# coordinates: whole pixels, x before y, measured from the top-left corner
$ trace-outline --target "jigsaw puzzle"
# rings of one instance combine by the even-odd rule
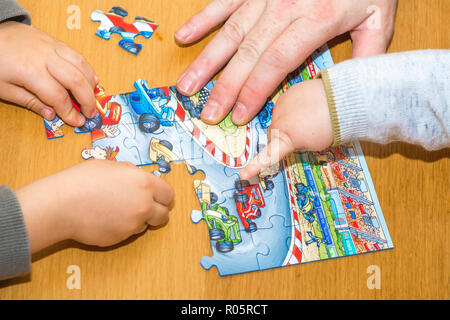
[[[111,34],[116,33],[123,37],[119,44],[120,47],[133,54],[138,55],[142,49],[142,45],[134,42],[135,37],[140,35],[148,39],[151,37],[158,27],[158,24],[145,18],[139,16],[135,18],[135,22],[133,24],[129,24],[124,21],[124,18],[128,16],[128,12],[122,8],[115,6],[107,13],[105,13],[99,10],[95,10],[91,15],[91,20],[95,22],[100,22],[100,25],[96,32],[96,35],[106,40],[111,39]]]
[[[270,125],[274,106],[278,97],[296,83],[314,78],[318,71],[333,64],[329,51],[325,47],[318,50],[297,70],[288,76],[255,119],[246,126],[238,127],[232,123],[229,116],[217,126],[206,125],[199,118],[215,82],[210,82],[197,94],[192,97],[185,97],[178,93],[175,87],[150,88],[147,81],[140,79],[135,82],[135,91],[107,97],[100,87],[97,91],[97,101],[98,117],[86,125],[92,137],[92,147],[82,150],[83,159],[105,159],[131,162],[139,166],[158,164],[157,175],[170,172],[172,162],[184,162],[188,173],[205,172],[205,180],[194,182],[194,188],[201,208],[191,212],[192,223],[203,223],[207,228],[213,256],[201,258],[201,264],[206,270],[215,265],[221,276],[267,269],[394,248],[392,243],[359,143],[329,149],[322,152],[294,153],[250,181],[239,180],[239,172],[267,143],[267,129]]]

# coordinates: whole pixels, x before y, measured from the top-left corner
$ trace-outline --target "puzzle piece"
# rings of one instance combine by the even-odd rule
[[[44,119],[44,126],[46,134],[47,139],[55,139],[64,137],[64,134],[61,128],[66,124],[58,116],[54,116],[56,117],[51,121]],[[85,123],[82,127],[78,127],[74,129],[74,132],[78,134],[87,133],[92,131],[96,128],[100,128],[103,124],[100,115],[97,114],[93,119],[87,119]],[[81,112],[80,106],[76,100],[69,91],[69,95],[72,105],[72,107],[79,112]],[[98,86],[94,90],[97,99],[101,99],[104,95],[104,91],[102,87]]]
[[[134,38],[140,35],[148,39],[151,37],[158,27],[158,24],[143,17],[136,17],[133,24],[124,23],[124,18],[128,16],[128,12],[122,8],[114,6],[109,13],[105,13],[99,10],[95,10],[91,15],[91,19],[92,21],[101,23],[96,32],[96,35],[106,40],[110,39],[112,33],[116,33],[122,36],[122,40],[118,43],[120,47],[133,54],[138,55],[142,49],[142,45],[134,43]]]
[[[302,248],[300,235],[297,233],[294,234],[295,240],[291,249],[292,230],[296,230],[299,228],[285,227],[285,218],[279,215],[275,215],[270,218],[271,228],[263,229],[251,234],[252,239],[255,246],[270,243],[269,251],[264,254],[258,254],[257,258],[260,270],[268,269],[285,266],[291,264],[299,263],[301,260]],[[288,247],[286,242],[290,242]]]

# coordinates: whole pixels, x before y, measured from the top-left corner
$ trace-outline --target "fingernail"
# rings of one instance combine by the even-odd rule
[[[238,125],[245,123],[247,120],[248,113],[247,108],[246,106],[239,102],[237,102],[234,108],[232,115],[232,122]]]
[[[96,84],[100,83],[99,82],[99,79],[97,75],[94,75],[94,79]]]
[[[214,122],[218,120],[217,117],[218,117],[220,105],[215,101],[213,100],[209,100],[207,103],[207,104],[202,112],[201,116],[202,118],[203,119],[209,122]]]
[[[76,118],[76,122],[79,124],[76,126],[83,126],[86,120],[86,119],[83,115],[79,114],[78,114]]]
[[[88,117],[89,119],[93,119],[97,114],[97,110],[95,108],[94,111],[91,112]]]
[[[45,108],[42,110],[42,114],[45,119],[49,121],[53,120],[54,117],[53,110]]]
[[[186,94],[191,95],[194,93],[193,90],[197,79],[196,74],[190,71],[183,74],[182,74],[177,83],[178,88]]]
[[[184,24],[177,32],[176,30],[175,36],[177,39],[178,40],[184,41],[188,41],[192,34],[193,32],[193,28],[188,24]]]

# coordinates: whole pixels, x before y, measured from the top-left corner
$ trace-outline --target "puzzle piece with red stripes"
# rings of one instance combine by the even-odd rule
[[[91,15],[91,20],[95,22],[100,22],[100,25],[96,32],[96,35],[106,40],[111,39],[111,34],[116,33],[122,36],[122,40],[118,43],[120,47],[133,54],[138,55],[142,49],[142,45],[134,42],[135,37],[140,35],[148,39],[151,37],[158,27],[158,24],[143,17],[136,17],[133,24],[125,23],[124,18],[128,16],[128,12],[122,8],[115,6],[107,13],[105,13],[99,10],[95,10]]]

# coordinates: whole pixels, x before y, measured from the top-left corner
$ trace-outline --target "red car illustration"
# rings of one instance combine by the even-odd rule
[[[234,195],[234,198],[239,216],[244,227],[247,232],[251,233],[257,231],[257,227],[256,223],[251,221],[261,216],[261,208],[265,208],[265,202],[259,184],[255,185],[250,185],[249,181],[241,180],[237,180],[235,186],[237,191]]]

